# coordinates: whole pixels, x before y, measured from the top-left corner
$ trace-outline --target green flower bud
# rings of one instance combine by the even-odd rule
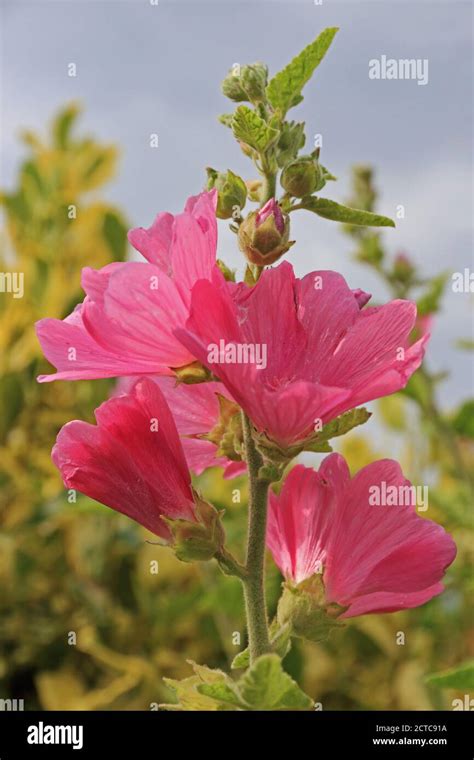
[[[314,155],[308,155],[299,157],[287,165],[283,170],[280,181],[283,188],[292,196],[300,198],[310,195],[324,186],[325,182],[323,171],[317,159]]]
[[[213,506],[202,500],[195,494],[197,522],[193,522],[181,519],[162,518],[168,526],[172,534],[174,551],[179,560],[186,562],[211,560],[216,554],[222,551],[225,539],[225,534],[220,519],[222,512],[218,512]]]
[[[240,102],[245,101],[255,103],[264,101],[266,97],[265,92],[267,84],[268,70],[265,64],[258,63],[241,66],[235,63],[222,83],[222,91],[225,96],[236,102]]]
[[[247,180],[246,183],[248,194],[249,199],[255,202],[259,202],[260,200],[263,184],[261,180]]]
[[[255,104],[266,100],[266,90],[268,75],[268,69],[266,65],[262,63],[257,63],[248,65],[242,67],[240,77],[243,88],[251,102]]]
[[[247,197],[247,188],[245,183],[240,177],[229,170],[225,173],[218,172],[210,167],[206,170],[208,175],[207,190],[216,189],[218,193],[218,198],[216,212],[217,218],[226,219],[236,216],[240,216],[241,211],[245,205]]]
[[[326,604],[324,585],[321,574],[316,574],[297,585],[284,584],[283,593],[278,604],[277,616],[280,626],[291,625],[291,636],[317,642],[327,639],[331,632],[337,628],[341,628],[344,624],[336,619],[348,608],[335,604]]]
[[[239,247],[250,262],[259,266],[270,265],[282,256],[290,248],[294,241],[289,241],[290,224],[288,215],[283,213],[278,203],[272,197],[260,211],[251,212],[240,226],[238,236]]]

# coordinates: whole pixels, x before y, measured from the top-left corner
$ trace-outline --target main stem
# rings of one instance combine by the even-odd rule
[[[260,479],[258,475],[259,470],[263,463],[262,458],[255,446],[248,417],[242,412],[244,438],[250,490],[249,501],[248,539],[246,565],[246,575],[243,579],[250,657],[251,662],[263,654],[271,651],[268,629],[267,613],[265,595],[265,573],[264,568],[267,513],[267,499],[269,484],[267,480]]]

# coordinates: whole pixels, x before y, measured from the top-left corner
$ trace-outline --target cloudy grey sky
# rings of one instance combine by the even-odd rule
[[[121,171],[106,193],[125,210],[132,225],[149,225],[157,210],[179,211],[186,197],[202,188],[205,165],[234,169],[249,178],[250,163],[241,155],[229,132],[216,121],[216,115],[230,109],[218,86],[231,64],[265,60],[274,73],[327,26],[340,26],[340,31],[313,81],[306,87],[304,103],[294,111],[295,117],[306,121],[308,135],[323,134],[322,161],[341,179],[325,193],[342,202],[347,195],[350,164],[370,161],[376,168],[381,212],[394,215],[397,204],[404,204],[407,217],[385,235],[392,250],[406,250],[429,274],[473,268],[472,191],[472,5],[467,2],[386,2],[382,0],[344,2],[304,0],[288,2],[221,0],[215,2],[160,0],[156,7],[147,0],[1,0],[1,186],[11,187],[24,151],[17,138],[20,127],[42,127],[63,103],[79,98],[86,107],[81,126],[103,140],[122,145]],[[335,224],[304,213],[294,215],[292,261],[299,275],[318,267],[340,269],[352,286],[371,290],[377,299],[386,297],[377,281],[369,277],[365,268],[350,261],[350,244]],[[455,339],[471,335],[472,296],[448,292],[443,313],[436,321],[429,352],[431,366],[450,368],[453,374],[442,393],[447,402],[472,394],[472,366],[469,355],[452,350]],[[375,81],[368,78],[368,60],[381,57],[429,59],[429,83],[424,87],[413,81]],[[223,222],[220,228],[220,256],[236,267],[240,262],[233,236]],[[159,134],[159,149],[148,147],[151,132]],[[76,63],[77,77],[67,77],[67,64]]]

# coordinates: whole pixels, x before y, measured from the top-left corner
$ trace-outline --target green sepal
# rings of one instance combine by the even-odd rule
[[[315,432],[309,435],[304,439],[285,448],[274,442],[264,433],[256,433],[256,444],[266,463],[272,463],[278,466],[288,462],[304,451],[320,453],[330,453],[332,448],[329,442],[332,438],[341,436],[358,426],[367,422],[371,415],[365,408],[359,407],[348,411],[325,424],[319,432]]]
[[[345,624],[337,619],[347,608],[334,603],[326,604],[324,584],[321,574],[316,573],[308,579],[297,585],[287,583],[283,584],[283,592],[278,604],[277,613],[277,618],[280,626],[289,626],[291,630],[291,636],[316,642],[325,641],[335,629],[342,628]]]
[[[209,561],[218,553],[222,551],[225,539],[225,533],[221,521],[222,511],[218,511],[210,504],[201,499],[198,494],[194,491],[196,522],[180,519],[173,519],[162,516],[163,520],[171,531],[173,541],[172,547],[178,559],[185,562],[202,561]]]

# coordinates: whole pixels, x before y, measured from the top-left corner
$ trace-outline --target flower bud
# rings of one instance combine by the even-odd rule
[[[251,212],[240,226],[238,235],[239,247],[250,262],[259,266],[270,265],[282,256],[290,248],[294,241],[289,241],[290,224],[288,215],[284,214],[275,199],[271,198],[260,211]]]
[[[316,574],[295,586],[285,582],[283,593],[278,604],[277,616],[280,626],[291,625],[291,636],[317,642],[327,639],[330,633],[337,628],[343,627],[343,623],[336,619],[347,609],[337,604],[326,604],[324,586],[321,574]]]
[[[229,170],[225,173],[218,172],[210,167],[207,170],[208,177],[207,190],[216,189],[218,193],[216,212],[217,218],[226,219],[233,217],[236,213],[239,217],[241,211],[245,205],[247,197],[247,188],[245,182],[238,176]]]
[[[222,512],[218,512],[213,506],[203,500],[195,493],[197,522],[193,522],[181,519],[162,518],[168,526],[172,534],[173,542],[172,546],[177,557],[182,561],[186,562],[211,560],[216,554],[222,551],[225,539],[225,534],[220,519]]]
[[[266,96],[265,92],[267,84],[268,70],[265,64],[258,63],[241,66],[234,65],[222,83],[222,91],[225,96],[236,102],[246,101],[256,103],[264,101]]]
[[[260,201],[260,195],[263,184],[261,180],[247,180],[246,183],[248,194],[248,196],[251,201],[258,202]]]
[[[321,189],[325,183],[323,171],[316,157],[312,154],[307,156],[302,156],[289,163],[283,170],[280,181],[283,188],[291,195],[295,197],[301,198]]]

